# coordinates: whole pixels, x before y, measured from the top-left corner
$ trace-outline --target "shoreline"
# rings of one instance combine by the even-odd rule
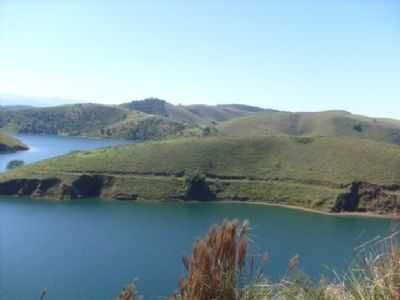
[[[242,201],[226,200],[206,201],[192,200],[188,201],[182,200],[147,200],[139,199],[131,202],[134,203],[179,203],[196,204],[201,203],[224,204],[237,204],[258,205],[282,208],[294,210],[301,211],[308,213],[334,217],[348,218],[352,217],[371,218],[379,219],[400,220],[400,215],[383,215],[370,212],[348,212],[334,213],[310,208],[291,205],[283,204],[272,203],[252,201]],[[113,199],[112,201],[121,201]],[[105,201],[111,201],[107,200]]]
[[[101,201],[109,202],[124,203],[144,203],[148,204],[155,203],[164,203],[169,204],[173,203],[190,204],[206,203],[219,204],[236,204],[257,205],[282,208],[300,211],[313,214],[316,214],[333,217],[349,218],[353,217],[370,218],[381,219],[396,220],[400,220],[400,215],[383,215],[370,212],[344,212],[336,213],[309,208],[285,204],[272,203],[253,201],[240,201],[228,200],[206,201],[193,200],[189,201],[179,200],[145,200],[141,199],[130,201],[125,201],[113,199],[99,198],[95,198]],[[85,198],[79,199],[56,201],[50,199],[42,198],[38,198],[9,196],[7,197],[14,198],[36,200],[57,203],[61,203],[67,201],[85,200]],[[5,195],[0,195],[0,200],[8,196]],[[91,200],[91,198],[86,198],[86,200]]]
[[[396,220],[400,220],[400,215],[383,215],[370,212],[345,212],[335,213],[314,209],[310,208],[291,205],[285,204],[269,203],[265,202],[249,201],[234,201],[229,200],[225,201],[215,201],[212,203],[244,203],[254,205],[260,205],[273,207],[277,207],[295,210],[316,214],[328,216],[339,217],[355,217],[370,218],[387,219]],[[195,202],[201,202],[200,200]]]

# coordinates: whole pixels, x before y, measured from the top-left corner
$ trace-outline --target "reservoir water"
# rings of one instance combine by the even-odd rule
[[[32,163],[41,160],[63,155],[76,150],[86,150],[129,143],[123,140],[101,139],[92,139],[76,137],[59,136],[39,135],[18,134],[13,135],[31,148],[27,151],[23,151],[9,154],[0,154],[0,172],[5,170],[7,163],[12,160],[21,160],[27,163]]]
[[[378,236],[385,236],[394,225],[390,220],[358,217],[334,217],[276,207],[238,203],[137,203],[108,201],[97,199],[57,202],[7,197],[0,197],[0,300],[38,299],[43,288],[48,288],[49,292],[47,299],[68,300],[113,300],[121,288],[136,279],[139,291],[147,299],[161,299],[176,288],[179,277],[184,274],[181,257],[189,254],[195,238],[203,235],[211,224],[219,223],[225,218],[248,219],[251,225],[251,253],[256,254],[268,253],[269,261],[265,269],[266,275],[275,280],[285,273],[288,259],[297,254],[301,257],[300,267],[308,274],[318,279],[320,274],[333,275],[332,270],[343,272],[351,261],[355,247]],[[26,144],[33,145],[31,152],[24,153],[24,160],[29,162],[62,154],[70,151],[107,146],[110,141],[96,140],[96,145],[90,140],[67,138],[19,136]],[[38,143],[32,143],[37,137],[45,147],[40,147]],[[7,154],[8,159],[16,159]]]

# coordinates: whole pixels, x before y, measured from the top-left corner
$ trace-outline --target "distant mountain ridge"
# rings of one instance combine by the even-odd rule
[[[0,106],[0,111],[9,111],[24,110],[36,108],[34,106],[22,105],[2,105],[4,106]]]
[[[18,109],[0,109],[0,127],[6,130],[25,133],[46,134],[54,134],[80,136],[109,137],[143,140],[163,138],[167,136],[184,135],[202,135],[202,128],[237,117],[264,110],[260,108],[242,105],[204,106],[206,105],[190,106],[174,105],[166,101],[155,98],[150,98],[118,105],[86,104],[76,104],[48,107],[18,107]]]
[[[175,121],[182,122],[189,124],[207,125],[213,122],[220,122],[251,113],[263,111],[265,109],[250,106],[237,104],[212,106],[206,105],[191,105],[187,106],[179,105],[174,105],[158,98],[148,98],[143,100],[136,100],[120,105],[123,107],[134,110],[140,111],[144,113],[162,116],[172,119]]]
[[[25,133],[119,138],[135,140],[149,140],[180,136],[204,136],[215,135],[239,137],[250,136],[282,136],[315,137],[321,136],[334,137],[354,137],[395,144],[400,144],[400,121],[396,120],[376,118],[354,115],[349,112],[340,110],[317,112],[289,112],[266,109],[240,104],[232,104],[211,106],[207,105],[175,105],[159,98],[148,98],[143,100],[136,100],[118,105],[89,104],[77,104],[49,107],[0,107],[0,127],[7,131],[13,131]]]

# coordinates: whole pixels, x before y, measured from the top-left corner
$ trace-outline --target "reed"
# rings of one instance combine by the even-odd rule
[[[197,241],[194,245],[191,257],[183,257],[183,263],[187,271],[187,276],[181,279],[179,283],[179,293],[172,298],[183,300],[202,300],[219,299],[223,300],[240,299],[237,280],[245,265],[248,246],[247,233],[248,227],[247,223],[241,223],[236,220],[231,221],[225,221],[219,226],[212,226],[208,231],[207,235]]]
[[[133,283],[131,283],[121,291],[120,295],[118,296],[116,300],[143,300],[143,298],[142,297],[137,295],[136,289],[136,285]]]

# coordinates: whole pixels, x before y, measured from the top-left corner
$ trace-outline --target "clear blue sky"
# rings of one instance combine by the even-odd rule
[[[118,1],[0,0],[0,93],[30,96],[53,96],[106,103],[115,103],[152,96],[183,104],[200,103],[211,104],[236,102],[293,111],[310,111],[330,109],[344,109],[368,115],[400,118],[400,0],[317,0],[201,1]]]

